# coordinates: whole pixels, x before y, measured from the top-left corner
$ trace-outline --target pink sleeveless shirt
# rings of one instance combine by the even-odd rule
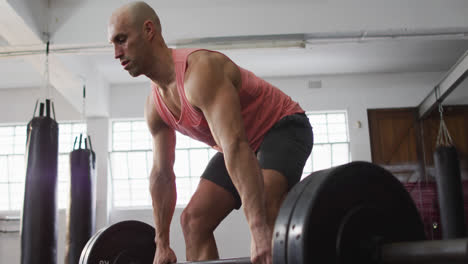
[[[239,90],[239,95],[241,107],[241,112],[243,119],[247,137],[251,148],[255,151],[259,148],[266,133],[275,123],[285,116],[297,113],[304,113],[303,109],[287,95],[277,88],[250,72],[238,66],[241,74],[241,86]],[[156,84],[151,82],[152,92],[157,111],[163,120],[168,126],[177,131],[192,138],[205,143],[220,151],[222,151],[216,144],[206,120],[202,112],[194,108],[189,102],[186,97],[184,87],[184,77],[186,69],[188,56],[192,53],[201,49],[173,49],[172,53],[175,66],[177,88],[181,102],[181,113],[178,121],[165,104],[161,97]]]

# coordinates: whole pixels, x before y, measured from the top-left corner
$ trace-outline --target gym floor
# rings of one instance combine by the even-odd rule
[[[306,166],[305,173],[352,161],[373,161],[382,157],[381,164],[393,166],[402,181],[410,176],[419,177],[398,166],[405,163],[404,157],[396,163],[388,160],[386,155],[375,157],[373,137],[380,138],[386,133],[398,138],[409,130],[372,133],[370,109],[415,109],[437,86],[468,50],[468,1],[415,0],[409,4],[403,0],[384,2],[372,0],[330,1],[247,1],[235,2],[206,0],[198,1],[152,1],[148,4],[158,8],[164,28],[163,34],[169,44],[175,44],[185,40],[197,47],[216,48],[244,67],[280,88],[307,111],[316,135],[315,155]],[[123,1],[50,1],[49,6],[39,1],[20,0],[0,2],[0,115],[0,263],[20,263],[20,219],[24,193],[24,149],[26,124],[32,119],[36,101],[51,98],[54,104],[56,119],[60,126],[57,263],[62,263],[65,257],[69,187],[68,159],[75,137],[82,133],[90,135],[96,155],[96,230],[124,220],[133,219],[153,224],[147,182],[150,154],[149,138],[143,118],[143,106],[150,89],[149,82],[145,77],[131,78],[113,58],[113,51],[107,40],[107,21],[111,13]],[[179,220],[181,212],[197,184],[199,174],[212,153],[208,148],[202,147],[179,136],[180,150],[176,170],[178,175],[179,199],[171,227],[171,242],[179,260],[185,260],[185,247]],[[243,212],[239,210],[231,214],[215,231],[221,258],[227,258],[250,255],[250,236]],[[462,177],[466,180],[468,141],[466,128],[467,120],[451,123],[453,135],[460,142]],[[466,107],[468,103],[468,81],[460,81],[443,101],[444,105]],[[47,34],[50,42],[49,68],[51,85],[46,86],[45,53]],[[190,169],[182,164],[192,162]],[[87,97],[83,100],[83,86]]]

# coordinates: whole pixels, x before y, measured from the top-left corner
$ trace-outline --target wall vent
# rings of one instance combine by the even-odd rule
[[[322,88],[322,82],[321,80],[315,81],[310,80],[309,82],[308,80],[308,88],[311,89],[317,89]]]

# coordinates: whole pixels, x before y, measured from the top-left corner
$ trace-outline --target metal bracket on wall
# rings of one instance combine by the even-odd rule
[[[20,222],[20,217],[16,216],[3,216],[1,217],[0,218],[0,234],[18,233],[21,231],[18,229],[16,229],[18,227],[17,226],[16,222]],[[12,226],[16,227],[16,228],[12,229],[11,230],[11,226]],[[10,224],[8,223],[13,223],[11,222],[15,222],[15,224]]]

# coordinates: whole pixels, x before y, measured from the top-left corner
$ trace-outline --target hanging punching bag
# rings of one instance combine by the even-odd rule
[[[434,153],[434,157],[436,172],[436,178],[440,211],[442,230],[442,235],[443,239],[448,239],[461,238],[466,236],[466,231],[464,211],[464,200],[458,155],[455,146],[438,146]]]
[[[95,165],[96,158],[92,148],[90,137],[84,139],[85,144],[85,149],[81,149],[82,135],[80,135],[79,140],[78,149],[75,149],[77,139],[75,138],[74,150],[70,154],[70,170],[71,174],[70,187],[70,205],[68,215],[68,222],[67,241],[65,259],[65,263],[72,264],[77,264],[79,260],[83,248],[94,233],[95,225],[95,200],[94,195]]]
[[[26,171],[24,201],[21,222],[21,264],[41,263],[56,264],[57,226],[56,222],[57,214],[56,194],[57,186],[58,148],[58,124],[50,115],[50,100],[46,100],[46,113],[44,117],[44,104],[40,103],[40,113],[38,117],[34,117],[28,124],[27,128]]]

